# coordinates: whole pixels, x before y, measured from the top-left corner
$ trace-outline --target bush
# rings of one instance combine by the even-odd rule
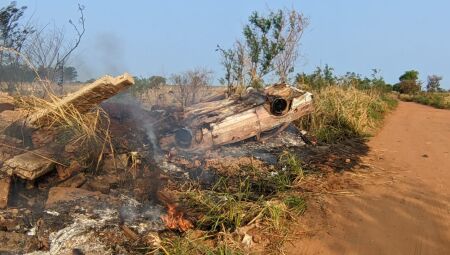
[[[450,94],[448,93],[418,93],[420,94],[412,95],[400,95],[400,99],[403,101],[420,103],[421,104],[428,105],[436,108],[443,109],[450,109]]]

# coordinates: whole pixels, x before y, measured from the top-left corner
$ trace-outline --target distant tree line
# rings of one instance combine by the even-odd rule
[[[378,69],[372,69],[372,73],[370,77],[364,77],[359,74],[352,72],[348,72],[344,75],[340,76],[334,74],[334,69],[327,64],[323,67],[316,67],[315,71],[310,74],[302,73],[298,73],[295,78],[296,85],[304,89],[319,90],[329,86],[351,86],[363,90],[371,89],[375,89],[380,91],[387,92],[392,91],[392,85],[385,82]]]
[[[135,96],[138,96],[143,93],[149,89],[158,89],[165,85],[166,85],[166,78],[161,76],[151,76],[147,78],[139,77],[134,77],[135,83],[130,89],[130,93]]]
[[[422,81],[419,80],[419,72],[415,70],[411,70],[407,71],[399,77],[399,82],[393,86],[393,90],[403,94],[416,94],[422,91]],[[427,77],[427,83],[425,87],[426,92],[434,93],[437,92],[445,92],[440,83],[443,78],[442,76],[432,74]]]
[[[272,73],[282,82],[289,81],[290,75],[294,73],[294,65],[299,55],[299,43],[304,31],[308,24],[308,19],[301,13],[295,10],[276,10],[264,15],[258,12],[253,12],[250,16],[247,23],[243,28],[243,39],[236,41],[232,48],[225,49],[218,45],[217,50],[221,56],[221,63],[226,74],[219,81],[228,87],[228,93],[232,93],[239,87],[260,87],[264,86],[264,77]],[[334,75],[332,67],[326,65],[322,67],[318,67],[311,74],[299,73],[295,76],[295,83],[311,86],[315,90],[331,85],[352,85],[361,89],[375,88],[385,91],[395,91],[412,94],[420,92],[422,88],[422,83],[419,79],[419,73],[414,70],[407,71],[399,77],[399,82],[393,85],[385,82],[378,69],[373,69],[370,77],[364,77],[353,72],[349,72],[339,77]],[[429,92],[443,92],[440,83],[442,76],[429,75],[425,89]]]

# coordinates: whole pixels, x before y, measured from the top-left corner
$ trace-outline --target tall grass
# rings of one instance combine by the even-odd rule
[[[414,102],[430,106],[441,109],[450,109],[450,93],[428,93],[425,92],[413,95],[402,94],[399,96],[400,100],[410,102]]]
[[[319,141],[329,143],[337,142],[346,138],[355,137],[365,137],[371,135],[378,126],[387,112],[396,106],[397,101],[388,94],[375,89],[361,90],[351,86],[328,86],[314,92],[315,96],[314,102],[315,106],[314,112],[308,117],[296,122],[299,126],[308,130],[313,133],[317,137]]]

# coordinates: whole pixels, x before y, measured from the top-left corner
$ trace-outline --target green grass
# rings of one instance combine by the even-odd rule
[[[197,222],[197,227],[203,230],[216,232],[224,228],[233,231],[249,222],[259,214],[262,209],[260,202],[241,199],[232,194],[209,191],[194,191],[186,193],[184,198],[188,206],[195,214],[200,216]]]
[[[305,199],[303,197],[290,195],[284,199],[284,204],[290,209],[297,214],[301,215],[305,212],[307,208],[307,204]]]
[[[228,176],[224,175],[208,190],[197,188],[185,191],[180,193],[179,202],[193,221],[196,231],[201,231],[213,245],[203,245],[200,239],[193,240],[188,234],[166,238],[159,250],[172,254],[241,254],[241,240],[232,234],[247,226],[251,225],[257,222],[262,231],[279,236],[271,239],[271,243],[280,245],[289,231],[293,218],[303,214],[307,208],[305,199],[292,188],[303,180],[305,174],[301,161],[295,154],[286,151],[280,154],[276,168],[269,171],[257,168],[253,165],[242,165],[238,173],[234,172]],[[223,238],[225,233],[231,234],[227,238]]]

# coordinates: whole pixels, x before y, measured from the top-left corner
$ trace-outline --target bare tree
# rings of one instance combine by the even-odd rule
[[[426,78],[428,78],[427,86],[426,87],[428,92],[441,92],[442,90],[440,86],[440,82],[443,78],[442,76],[434,75],[430,75]]]
[[[171,81],[177,88],[177,99],[180,103],[183,108],[191,105],[198,102],[202,97],[206,95],[207,90],[212,79],[212,72],[205,69],[195,69],[179,74],[175,74],[171,76]]]
[[[233,70],[236,82],[237,82],[237,87],[245,87],[246,82],[245,79],[245,74],[247,71],[249,65],[249,61],[248,56],[246,53],[245,45],[239,40],[238,39],[235,43],[234,47],[235,55],[235,61],[233,66]]]
[[[76,34],[75,39],[71,42],[67,42],[65,38],[65,30],[55,25],[54,25],[52,29],[47,29],[47,25],[36,33],[32,41],[28,47],[27,53],[33,64],[37,67],[42,78],[45,78],[51,81],[55,81],[58,74],[62,80],[63,74],[64,66],[71,55],[79,45],[85,32],[85,20],[84,13],[85,7],[79,4],[78,9],[80,16],[76,23],[71,20],[69,22]],[[57,83],[62,86],[62,82]]]
[[[274,64],[276,72],[279,77],[281,82],[286,82],[288,78],[288,75],[294,71],[294,65],[299,55],[299,43],[305,29],[308,24],[308,20],[300,13],[294,10],[290,10],[288,16],[283,16],[282,27],[281,31],[285,35],[282,35],[283,40],[282,47],[283,48],[274,60]]]
[[[35,35],[32,41],[27,50],[27,54],[29,58],[38,69],[39,71],[39,75],[43,78],[47,78],[52,79],[54,74],[53,73],[53,67],[57,61],[58,54],[62,51],[64,39],[64,31],[55,25],[52,29],[46,29],[47,27],[43,28],[37,33]]]

